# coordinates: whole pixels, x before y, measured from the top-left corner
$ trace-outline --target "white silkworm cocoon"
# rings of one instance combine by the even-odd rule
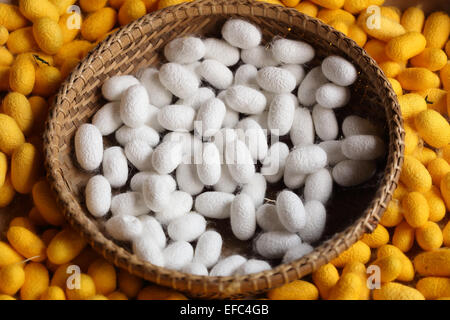
[[[125,155],[124,150],[120,147],[110,147],[104,151],[102,167],[104,177],[108,180],[112,188],[119,188],[125,185],[128,179],[128,166],[127,159]]]
[[[90,171],[94,170],[98,168],[102,162],[103,158],[103,138],[100,132],[97,127],[91,124],[82,124],[78,129],[75,136],[75,151],[77,160],[79,165],[84,169]]]
[[[206,49],[204,59],[214,59],[222,63],[226,66],[232,66],[238,63],[240,58],[240,54],[239,49],[232,46],[222,39],[208,38],[203,41]]]
[[[297,189],[303,186],[305,183],[307,175],[305,174],[296,173],[288,167],[286,165],[284,172],[283,181],[286,186],[290,189]]]
[[[114,101],[115,102],[110,102],[106,104],[96,112],[92,119],[92,124],[97,127],[102,135],[106,136],[116,131],[123,123],[123,122],[120,116],[120,102]]]
[[[225,115],[222,122],[222,127],[225,128],[234,128],[237,124],[239,121],[239,113],[227,107],[226,110]]]
[[[283,136],[289,133],[293,123],[294,119],[295,110],[296,110],[295,102],[289,94],[282,94],[275,96],[270,105],[268,116],[268,126],[271,131],[271,133],[279,136]]]
[[[318,144],[327,154],[327,159],[328,165],[333,166],[342,161],[347,159],[347,157],[343,154],[341,149],[342,141],[343,140],[330,140],[328,141],[324,141]]]
[[[109,212],[111,204],[111,187],[107,179],[101,175],[96,175],[89,179],[85,191],[86,205],[89,211],[94,217],[99,218],[103,217]]]
[[[342,153],[348,158],[354,160],[374,160],[383,156],[385,152],[385,145],[384,141],[380,138],[376,136],[372,135],[355,135],[347,137],[343,140],[341,145]]]
[[[116,140],[120,145],[124,146],[128,143],[135,140],[141,140],[145,142],[152,147],[155,147],[160,142],[160,137],[157,131],[152,128],[148,126],[144,125],[144,126],[137,128],[132,128],[125,126],[123,126],[116,131],[115,136]]]
[[[297,234],[286,231],[271,231],[261,234],[255,241],[255,248],[257,253],[266,258],[271,259],[281,258],[290,248],[298,246],[302,243],[300,238]]]
[[[199,137],[195,136],[190,133],[186,132],[169,132],[164,136],[163,141],[164,142],[170,141],[176,143],[180,143],[182,146],[183,159],[182,163],[189,164],[196,163],[192,160],[200,161],[201,157],[202,145],[202,141]]]
[[[256,79],[258,71],[256,67],[254,65],[250,64],[246,64],[242,65],[235,71],[234,82],[235,85],[241,85],[249,87],[257,88],[258,86]]]
[[[193,262],[202,264],[206,267],[209,268],[216,264],[221,254],[223,241],[221,236],[218,232],[211,230],[205,232],[201,235],[197,241]]]
[[[202,161],[197,164],[197,173],[198,177],[203,184],[210,186],[216,184],[219,180],[221,176],[221,159],[219,151],[215,144],[211,142],[211,143],[203,143]]]
[[[133,252],[138,258],[150,263],[156,266],[164,267],[164,257],[161,249],[155,241],[153,237],[147,234],[144,234],[134,239],[132,244]]]
[[[188,69],[182,65],[175,63],[167,63],[160,68],[159,75],[160,82],[170,91],[179,98],[184,99],[188,98],[196,93],[199,87],[200,81],[195,74],[195,73]]]
[[[269,263],[263,260],[251,259],[250,259],[242,265],[236,270],[235,275],[245,275],[257,273],[272,269]]]
[[[322,236],[325,229],[326,219],[326,210],[322,202],[316,200],[312,200],[305,203],[306,221],[305,227],[299,230],[298,234],[303,242],[313,243],[319,240]]]
[[[305,77],[305,72],[304,68],[300,65],[296,64],[286,64],[279,67],[292,73],[296,80],[296,86],[297,86],[302,82]]]
[[[316,90],[316,99],[317,103],[326,108],[332,109],[339,108],[345,106],[349,102],[351,95],[350,90],[346,87],[339,86],[333,83],[328,83],[323,85]]]
[[[267,91],[274,93],[290,93],[295,89],[296,85],[296,79],[293,74],[289,71],[281,68],[275,67],[264,67],[258,71],[257,78],[257,82],[260,87]]]
[[[191,107],[184,105],[167,105],[160,109],[157,118],[159,123],[164,129],[177,132],[188,132],[193,130],[194,126],[194,122],[196,114],[195,110]]]
[[[282,63],[287,64],[302,64],[306,63],[310,61],[314,58],[315,54],[314,48],[306,42],[287,39],[276,39],[271,45],[272,50],[274,58]]]
[[[159,210],[155,213],[155,217],[161,224],[166,225],[170,224],[173,220],[191,211],[193,204],[193,199],[191,195],[185,192],[176,190],[170,196],[168,204],[161,210]]]
[[[358,185],[363,183],[367,181],[375,174],[376,170],[376,163],[373,161],[346,160],[345,160],[335,166],[332,171],[332,175],[335,182],[340,185],[345,187],[349,187]]]
[[[213,192],[205,192],[197,196],[195,200],[195,211],[208,218],[219,219],[225,219],[230,217],[230,210],[231,204],[235,196],[231,194],[223,192],[211,191]]]
[[[263,130],[269,130],[268,125],[268,119],[269,113],[268,111],[264,111],[259,114],[249,116],[248,118],[255,120],[260,126]]]
[[[162,85],[159,78],[159,71],[154,68],[147,68],[142,71],[139,77],[139,79],[147,91],[149,99],[149,103],[159,108],[170,104],[172,100],[173,96],[171,92]]]
[[[223,277],[228,276],[232,276],[247,260],[246,258],[240,255],[233,255],[225,258],[219,261],[211,270],[209,274],[209,276],[221,276]]]
[[[285,228],[287,230],[294,233],[300,230],[305,227],[306,222],[305,211],[303,204],[301,200],[294,192],[288,190],[284,190],[278,194],[276,202],[277,213],[280,221]]]
[[[204,60],[198,70],[201,77],[215,88],[221,90],[226,89],[232,85],[234,77],[233,72],[226,66],[220,62],[216,60],[210,59],[206,59],[208,60]]]
[[[200,276],[208,276],[208,271],[206,267],[202,264],[201,263],[191,262],[182,268],[181,271],[182,272],[189,274]]]
[[[130,182],[130,187],[132,191],[141,192],[142,194],[143,187],[143,183],[145,180],[147,178],[152,175],[156,175],[158,174],[152,171],[148,171],[146,172],[142,171],[135,174],[132,178]]]
[[[221,100],[216,98],[212,98],[204,103],[198,110],[196,120],[197,121],[201,122],[201,128],[201,132],[198,132],[201,136],[206,137],[210,137],[217,133],[217,132],[222,126],[226,112],[225,104]],[[200,128],[197,128],[199,124],[198,122],[195,129],[200,129]]]
[[[234,180],[229,172],[227,165],[222,165],[221,170],[221,176],[219,180],[212,188],[216,191],[228,193],[234,193],[238,187],[238,183],[234,181]]]
[[[152,165],[155,171],[161,174],[168,174],[174,171],[183,160],[183,147],[180,142],[166,141],[158,145],[154,150],[152,156]]]
[[[184,99],[181,99],[176,102],[176,104],[188,106],[194,109],[194,110],[198,110],[204,103],[211,99],[215,97],[215,94],[213,90],[207,87],[202,87],[197,90],[197,92],[188,98]]]
[[[306,108],[296,108],[294,114],[294,119],[291,128],[290,133],[290,137],[292,142],[294,146],[313,144],[315,139],[315,133],[313,121],[310,110]]]
[[[130,241],[141,235],[143,229],[141,221],[137,217],[130,215],[118,215],[114,216],[106,221],[105,226],[107,233],[116,240],[121,241]]]
[[[102,93],[104,98],[110,101],[117,101],[121,100],[122,94],[130,87],[134,85],[139,84],[139,80],[133,76],[129,75],[124,75],[120,76],[114,76],[106,79],[102,86]]]
[[[325,141],[330,140],[334,140],[338,137],[339,131],[339,126],[335,115],[334,110],[323,107],[317,103],[313,109],[312,113],[312,117],[314,124],[315,131],[319,138]]]
[[[196,61],[194,62],[189,64],[183,65],[187,70],[191,71],[195,77],[199,80],[199,82],[201,81],[201,77],[199,73],[199,67],[201,66],[201,62],[200,61]],[[187,99],[189,99],[188,97]]]
[[[180,270],[192,261],[194,252],[192,245],[185,241],[175,241],[168,245],[163,251],[164,260],[165,264],[165,268],[175,270]]]
[[[169,235],[172,240],[179,241],[185,241],[190,242],[194,241],[204,233],[206,228],[206,222],[205,218],[201,215],[194,212],[190,212],[179,217],[175,219],[170,222],[167,229]]]
[[[120,116],[124,124],[129,127],[136,128],[144,125],[146,121],[149,117],[150,110],[149,105],[149,101],[147,92],[144,86],[138,84],[130,87],[123,93],[120,103]]]
[[[158,115],[160,111],[160,109],[150,104],[149,103],[148,108],[147,117],[145,121],[145,125],[150,127],[152,128],[159,133],[163,132],[165,130],[161,125],[158,120]]]
[[[262,160],[266,157],[268,150],[268,145],[266,133],[258,123],[254,120],[248,117],[241,120],[236,126],[236,132],[239,140],[243,141],[246,145],[251,154],[254,161],[258,160]]]
[[[258,114],[262,112],[266,107],[267,102],[266,98],[263,93],[255,89],[241,85],[235,85],[227,89],[224,97],[226,105],[236,111],[241,113],[248,114]]]
[[[299,245],[291,248],[287,251],[283,257],[282,262],[283,263],[289,263],[293,261],[301,259],[304,256],[312,252],[314,249],[310,244],[306,243],[302,243]]]
[[[149,213],[150,209],[146,205],[142,193],[138,192],[128,192],[120,194],[113,196],[111,203],[111,211],[114,216],[119,215],[125,215],[140,216]]]
[[[220,154],[221,159],[221,163],[225,163],[225,157],[226,145],[231,142],[237,139],[237,134],[235,129],[227,128],[222,128],[214,135],[212,140],[218,149]]]
[[[249,183],[243,185],[241,193],[248,195],[252,200],[254,204],[255,208],[260,206],[264,201],[265,196],[267,188],[267,183],[265,177],[260,173],[255,173],[254,177],[252,179]]]
[[[244,193],[236,195],[231,205],[230,212],[230,218],[231,228],[233,233],[236,238],[243,241],[252,238],[254,234],[256,229],[256,225],[255,206],[251,197]]]
[[[241,54],[241,58],[244,63],[253,65],[257,68],[261,68],[271,66],[276,66],[280,63],[273,58],[272,52],[269,48],[260,45],[256,47],[242,50]]]
[[[133,140],[125,145],[124,151],[127,158],[138,170],[143,171],[152,171],[152,161],[151,156],[154,149],[143,140]]]
[[[178,186],[180,190],[186,192],[191,195],[196,195],[203,191],[204,185],[200,180],[197,174],[197,170],[196,165],[191,164],[187,164],[182,163],[178,167],[176,171],[176,179]]]
[[[309,174],[313,173],[326,166],[327,162],[327,156],[324,150],[317,145],[308,145],[304,146],[300,146],[291,151],[287,159],[286,166],[292,172],[299,174]]]
[[[245,143],[238,139],[226,144],[225,156],[225,160],[231,175],[236,182],[242,184],[249,183],[253,177],[256,171],[255,167],[251,153],[247,147]]]
[[[299,100],[300,104],[307,107],[312,106],[316,103],[316,92],[319,87],[328,82],[327,78],[322,73],[321,67],[315,67],[307,73],[304,79],[299,86],[297,95]]]
[[[333,186],[333,180],[331,174],[328,169],[324,168],[314,173],[310,174],[306,179],[305,183],[304,194],[305,201],[309,202],[310,201],[315,200],[319,201],[324,204],[329,200],[332,194]]]
[[[276,206],[272,204],[267,203],[262,205],[257,209],[256,214],[256,220],[258,225],[262,230],[267,231],[284,231],[286,230],[279,220]]]
[[[277,142],[270,147],[266,156],[262,162],[261,172],[269,183],[275,183],[281,180],[283,176],[287,157],[288,157],[289,153],[289,147],[285,143],[281,142]]]
[[[164,175],[150,174],[142,183],[142,191],[144,198],[147,207],[154,211],[160,211],[164,209],[170,203],[171,199],[171,194],[175,191],[176,187],[176,183],[172,176],[168,175]]]
[[[164,55],[168,61],[183,64],[187,64],[192,63],[203,58],[205,54],[206,49],[204,43],[200,38],[189,36],[185,37],[177,38],[168,43],[164,48]]]
[[[259,28],[252,24],[246,21],[239,19],[233,19],[227,21],[222,28],[222,37],[230,44],[235,47],[243,49],[249,49],[258,46],[261,42],[262,38],[262,34]]]
[[[139,217],[139,219],[142,224],[143,229],[142,232],[142,236],[146,237],[150,237],[153,238],[154,242],[162,249],[166,246],[166,240],[167,242],[166,236],[163,229],[161,225],[154,217],[147,215],[143,215]]]
[[[377,127],[368,120],[361,117],[354,115],[350,115],[352,116],[347,116],[344,120],[342,124],[342,130],[345,137],[349,137],[355,135],[379,135],[379,131]]]
[[[322,61],[321,68],[323,73],[329,80],[338,85],[343,86],[350,86],[356,81],[357,77],[357,71],[353,64],[348,61],[342,57],[333,55],[334,56],[329,56]]]

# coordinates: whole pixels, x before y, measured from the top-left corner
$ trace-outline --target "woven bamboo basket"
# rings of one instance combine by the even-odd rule
[[[171,7],[146,16],[124,27],[101,43],[79,65],[62,85],[48,119],[44,136],[46,165],[49,181],[57,195],[65,216],[72,226],[82,234],[97,251],[114,264],[150,281],[182,291],[193,297],[212,298],[242,297],[265,291],[309,274],[338,255],[361,237],[363,233],[372,231],[376,226],[396,187],[400,172],[404,145],[401,115],[395,94],[383,73],[365,51],[344,35],[317,20],[304,15],[295,10],[260,2],[237,0],[202,0]],[[272,270],[245,276],[221,277],[206,277],[190,275],[152,265],[137,258],[122,244],[112,241],[103,231],[100,223],[88,214],[83,198],[84,187],[92,173],[83,172],[77,165],[73,153],[73,137],[78,127],[89,120],[105,102],[102,98],[100,88],[105,79],[114,75],[134,73],[143,67],[159,65],[163,61],[162,48],[172,39],[185,35],[220,36],[221,25],[230,17],[241,17],[258,25],[262,31],[266,42],[277,36],[307,41],[316,48],[317,58],[311,65],[318,64],[325,57],[331,54],[338,54],[352,61],[359,71],[359,79],[352,87],[352,100],[348,107],[337,113],[339,122],[346,114],[353,113],[369,118],[384,129],[388,150],[386,157],[378,163],[378,175],[362,187],[354,188],[335,188],[334,196],[327,208],[329,215],[325,235],[312,253],[297,261],[276,266]],[[214,227],[223,230],[225,247],[224,252],[250,253],[252,249],[251,242],[233,241],[229,226],[212,223]],[[272,192],[276,192],[279,187],[274,186]]]

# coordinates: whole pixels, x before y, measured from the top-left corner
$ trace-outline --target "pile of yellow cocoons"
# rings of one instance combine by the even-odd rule
[[[403,11],[394,6],[383,6],[385,0],[265,0],[271,4],[289,7],[322,21],[351,38],[375,60],[388,78],[398,98],[403,117],[405,130],[404,163],[399,184],[378,226],[333,260],[317,269],[312,275],[271,290],[258,298],[278,300],[351,300],[450,299],[450,195],[450,76],[450,18],[444,11],[425,14],[420,7],[411,7]],[[112,265],[95,252],[65,221],[50,186],[46,181],[43,160],[42,135],[49,108],[61,83],[68,77],[71,71],[97,44],[119,28],[151,12],[188,1],[176,0],[19,0],[14,4],[0,3],[0,209],[0,214],[11,207],[14,200],[29,197],[32,208],[26,215],[13,218],[0,244],[0,300],[124,300],[128,299],[151,300],[187,300],[184,294],[147,282]],[[380,6],[380,28],[369,28],[367,23],[372,17],[367,7]],[[71,271],[80,273],[81,288],[70,287]],[[368,287],[374,267],[380,271],[375,287]],[[70,9],[74,4],[81,9],[81,15]],[[74,264],[80,270],[71,270]]]

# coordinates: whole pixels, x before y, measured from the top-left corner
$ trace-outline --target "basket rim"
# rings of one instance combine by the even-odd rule
[[[61,86],[47,120],[44,135],[45,166],[48,180],[52,189],[56,193],[58,202],[66,219],[90,244],[93,248],[108,260],[118,266],[155,283],[189,292],[195,295],[203,294],[208,297],[226,297],[236,295],[247,295],[267,290],[299,278],[310,273],[320,266],[332,260],[358,240],[364,233],[373,231],[379,221],[391,198],[393,192],[397,186],[403,161],[404,141],[404,131],[399,104],[391,85],[382,71],[371,57],[351,39],[318,20],[303,14],[294,9],[257,1],[233,0],[202,0],[184,3],[148,14],[110,35],[83,59]],[[157,21],[162,22],[165,15],[173,15],[194,8],[200,17],[207,7],[214,13],[220,6],[224,10],[218,14],[234,16],[233,6],[244,6],[249,8],[252,14],[254,8],[263,8],[264,16],[279,17],[286,14],[289,19],[296,18],[308,23],[312,23],[334,35],[336,39],[326,40],[338,47],[338,42],[343,41],[361,50],[361,59],[367,60],[369,65],[375,67],[379,87],[384,93],[389,106],[385,106],[385,113],[392,112],[392,120],[386,115],[390,138],[388,158],[381,182],[368,207],[354,223],[314,248],[313,252],[294,262],[279,265],[269,270],[250,275],[223,277],[196,276],[158,267],[138,259],[124,248],[116,244],[100,231],[94,231],[85,227],[86,223],[91,223],[85,211],[81,216],[78,203],[70,195],[68,184],[51,147],[54,136],[54,128],[58,126],[57,111],[69,93],[74,97],[76,93],[72,86],[80,78],[84,79],[82,75],[95,60],[102,59],[101,54],[124,37],[128,37],[142,25]],[[318,255],[317,252],[333,243],[333,247],[326,252]],[[178,286],[186,280],[186,286]]]

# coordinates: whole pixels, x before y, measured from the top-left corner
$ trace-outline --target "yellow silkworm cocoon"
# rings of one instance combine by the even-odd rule
[[[63,35],[60,27],[59,26],[58,22],[48,18],[40,18],[35,21],[33,25],[33,31],[34,37],[40,48],[44,52],[48,54],[56,54],[63,45]]]
[[[97,294],[93,296],[88,298],[88,299],[85,300],[93,300],[91,301],[98,300],[108,300],[108,298],[103,295]]]
[[[56,286],[64,290],[66,288],[66,284],[67,280],[71,273],[67,273],[67,268],[72,264],[76,264],[71,262],[72,263],[68,263],[64,264],[58,266],[54,273],[50,283],[51,286]]]
[[[373,5],[375,1],[369,0],[346,0],[344,4],[344,10],[347,11],[352,14],[356,14],[366,9],[371,5]]]
[[[144,2],[140,0],[126,0],[124,4],[121,7],[119,11],[118,18],[120,25],[125,25],[145,15],[146,13],[146,8]]]
[[[79,2],[80,8],[81,6],[82,11],[90,13],[90,12],[94,12],[106,6],[107,0],[80,0]]]
[[[413,57],[418,55],[425,49],[426,45],[426,39],[420,32],[416,32],[408,32],[404,34],[397,37],[393,38],[387,43],[386,48],[386,54],[391,60],[399,62],[403,62],[408,60]]]
[[[3,208],[7,206],[11,203],[14,198],[15,194],[15,190],[12,184],[11,179],[9,174],[8,174],[2,187],[0,187],[0,208]]]
[[[337,267],[341,267],[345,266],[345,264],[356,261],[364,263],[364,264],[368,262],[370,258],[370,247],[363,242],[359,240],[348,249],[342,253],[336,258],[330,262]]]
[[[47,182],[44,180],[38,182],[33,186],[32,193],[33,201],[36,207],[39,211],[44,219],[50,224],[55,226],[59,226],[63,224],[64,220],[56,202],[56,198]]]
[[[447,209],[450,210],[450,173],[447,173],[441,180],[440,189],[441,193],[446,205]]]
[[[404,68],[404,64],[393,61],[384,61],[379,64],[379,66],[383,71],[388,78],[395,78]]]
[[[322,9],[317,13],[317,18],[327,24],[331,21],[335,20],[337,19],[345,22],[349,25],[355,23],[355,17],[350,13],[344,10],[340,9]]]
[[[78,35],[79,34],[82,23],[82,16],[79,14],[75,12],[71,13],[67,13],[61,16],[58,23],[60,29],[62,33],[63,42],[64,44],[73,41]]]
[[[416,229],[416,240],[419,245],[422,249],[426,251],[430,251],[441,247],[443,242],[443,236],[442,232],[440,228],[436,223],[431,221],[427,221],[423,226]]]
[[[283,4],[288,7],[294,7],[298,5],[300,1],[301,0],[282,0]]]
[[[362,287],[365,285],[359,275],[355,273],[350,272],[350,273],[343,274],[337,283],[330,291],[329,295],[328,300],[358,300],[360,297]]]
[[[422,293],[426,299],[432,300],[445,297],[450,297],[450,279],[442,277],[427,277],[419,280],[416,285],[416,289]]]
[[[407,189],[403,183],[399,182],[396,189],[393,194],[393,199],[397,200],[401,200],[407,193],[408,195],[408,191]]]
[[[334,19],[328,23],[329,25],[338,31],[344,34],[344,35],[348,35],[349,25],[343,20],[338,19]]]
[[[401,12],[399,8],[392,6],[382,6],[381,8],[380,6],[380,11],[381,15],[394,21],[398,23],[400,23],[401,17]]]
[[[380,270],[380,280],[384,283],[393,281],[397,279],[400,274],[402,270],[402,262],[399,258],[394,255],[391,255],[386,257],[380,258],[374,261],[372,265],[378,266]]]
[[[105,295],[109,294],[116,290],[116,271],[113,265],[103,259],[97,259],[89,266],[88,273],[94,281],[96,289],[96,292]]]
[[[271,300],[317,300],[319,296],[319,292],[316,286],[309,282],[301,280],[296,280],[280,287],[272,289],[267,293],[267,297]]]
[[[66,287],[66,295],[69,300],[85,300],[95,295],[96,291],[95,285],[94,282],[90,276],[86,274],[82,273],[80,276],[79,282],[80,286],[79,288],[73,288]]]
[[[424,28],[423,33],[427,41],[427,48],[436,48],[440,49],[444,47],[444,46],[448,40],[450,33],[450,19],[447,13],[443,12],[434,12],[426,19]]]
[[[22,227],[27,229],[33,233],[37,234],[37,231],[35,226],[31,220],[29,218],[25,217],[15,217],[14,220],[13,218],[9,224],[9,227],[17,226]]]
[[[15,298],[9,295],[0,294],[0,301],[3,300],[16,300]]]
[[[432,161],[428,164],[427,169],[431,175],[432,179],[434,185],[439,186],[442,179],[449,171],[450,173],[450,166],[445,159],[441,158],[436,158],[436,159]]]
[[[429,220],[434,222],[438,222],[442,220],[445,216],[446,211],[446,207],[441,195],[439,188],[440,187],[432,186],[431,190],[425,193],[424,194],[428,204],[430,213],[429,216]]]
[[[446,65],[440,70],[440,79],[441,79],[444,90],[449,91],[450,89],[450,61],[448,61]]]
[[[364,48],[371,57],[378,63],[389,60],[389,58],[386,54],[385,52],[385,48],[386,44],[382,41],[374,39],[370,39],[365,45]]]
[[[48,287],[42,295],[41,294],[40,300],[66,300],[64,290],[59,287],[55,286],[51,286],[49,287]]]
[[[446,225],[443,230],[443,240],[444,246],[449,247],[450,247],[450,220]]]
[[[111,8],[105,7],[93,13],[86,18],[83,23],[81,29],[81,33],[84,39],[91,41],[94,41],[101,37],[112,29],[113,29],[115,24],[117,20],[117,15],[115,10]]]
[[[374,231],[371,233],[367,233],[362,236],[361,241],[365,243],[371,248],[377,248],[388,243],[389,241],[389,234],[387,230],[380,224],[378,224]]]
[[[6,26],[0,25],[0,45],[5,45],[7,41],[9,36],[9,32],[7,28],[5,27]]]
[[[443,147],[443,148],[439,150],[439,156],[440,156],[446,160],[448,162],[450,162],[450,144],[447,145]]]
[[[255,0],[257,1],[269,3],[279,5],[284,7],[285,6],[284,3],[279,0]],[[190,2],[188,1],[182,1],[180,2],[180,0],[168,0],[165,2],[169,3],[177,1],[180,3],[182,2]],[[174,3],[176,4],[171,4],[174,5],[179,3]],[[160,0],[163,1],[165,0]]]
[[[417,67],[421,67],[429,69],[431,71],[437,71],[441,69],[446,65],[447,61],[447,55],[443,50],[435,48],[426,48],[419,54],[411,59],[412,66]]]
[[[431,109],[435,110],[443,115],[447,114],[447,92],[448,91],[437,88],[429,88],[429,89],[418,91],[416,92],[419,94],[423,97],[428,101],[428,108]]]
[[[367,17],[362,25],[365,32],[372,37],[382,41],[388,41],[396,37],[403,35],[405,32],[405,30],[401,24],[385,16],[381,15],[379,18],[380,28],[369,28],[368,25],[370,22],[371,16]]]
[[[328,264],[323,265],[316,270],[312,275],[312,279],[319,291],[321,299],[327,299],[330,289],[335,286],[339,279],[339,275],[338,271],[334,265],[330,263],[326,263]]]
[[[35,262],[31,262],[24,267],[25,275],[25,281],[20,291],[20,298],[23,300],[39,300],[42,294],[47,290],[49,283],[49,276],[48,271],[44,265]]]
[[[75,4],[76,2],[76,0],[48,0],[57,8],[59,15],[62,15],[68,11],[69,7]]]
[[[435,153],[432,149],[425,147],[417,147],[413,154],[413,156],[423,164],[426,166],[433,160],[437,158],[436,151]]]
[[[23,134],[16,122],[13,118],[5,114],[0,114],[0,128],[3,128],[0,131],[0,151],[9,156],[11,156],[14,150],[20,146],[26,141]]]
[[[369,300],[370,296],[370,289],[367,283],[368,275],[367,276],[367,271],[365,265],[360,262],[352,262],[348,264],[346,264],[346,265],[342,271],[342,275],[349,273],[353,273],[359,275],[361,279],[362,283],[359,300]]]
[[[67,59],[72,58],[77,58],[81,60],[92,48],[92,43],[85,40],[74,40],[74,41],[64,44],[54,58],[55,60],[55,64],[59,66],[63,64]]]
[[[398,225],[403,220],[403,216],[401,210],[400,204],[398,200],[394,199],[389,202],[389,203],[382,217],[381,216],[380,224],[386,227],[393,227]]]
[[[158,4],[158,10],[161,9],[172,6],[180,4],[186,2],[190,2],[193,0],[160,0]],[[283,5],[282,2],[276,0],[277,4]],[[257,1],[261,1],[263,0],[259,0]]]
[[[345,0],[310,0],[314,3],[322,7],[330,9],[338,9],[343,7]]]
[[[373,290],[373,299],[376,300],[425,300],[424,296],[417,290],[411,287],[398,283],[394,282],[390,282],[382,285],[380,289]]]
[[[187,298],[182,294],[172,289],[156,285],[149,285],[141,290],[138,295],[137,298],[139,300],[187,300]]]
[[[412,247],[414,243],[414,228],[411,227],[407,222],[408,221],[403,221],[398,225],[396,226],[392,239],[392,244],[396,246],[398,248],[403,252],[408,252]]]
[[[427,109],[427,105],[425,99],[417,93],[409,93],[398,97],[398,99],[403,118],[406,119],[412,118],[421,112]],[[409,150],[412,151],[414,150]]]
[[[127,296],[123,293],[119,291],[115,291],[107,296],[108,299],[111,300],[128,300]]]
[[[32,260],[38,262],[44,261],[46,258],[46,247],[42,240],[38,236],[27,229],[23,227],[14,226],[9,228],[6,235],[9,242],[14,249],[23,256],[28,259],[33,258]]]
[[[440,114],[436,110],[428,109],[418,114],[415,118],[415,125],[418,132],[425,142],[431,146],[437,148],[441,148],[445,146],[450,143],[450,126],[447,120]]]
[[[303,1],[301,2],[294,8],[298,11],[312,17],[316,17],[318,13],[318,7],[313,3],[309,1]]]
[[[75,58],[70,58],[64,62],[60,68],[61,75],[62,79],[66,79],[69,75],[79,63],[80,61],[79,59]]]
[[[423,27],[425,19],[425,15],[422,9],[421,9],[417,7],[411,7],[407,9],[406,9],[401,18],[401,23],[407,32],[415,31],[416,32],[422,32]]]
[[[431,176],[423,164],[412,156],[406,155],[405,154],[403,168],[400,177],[400,181],[408,188],[415,191],[422,192],[426,192],[430,190],[432,185],[432,180]]]
[[[361,27],[360,27],[356,24],[352,24],[348,26],[348,37],[349,37],[357,43],[360,47],[364,47],[367,41],[367,35]]]
[[[7,48],[2,46],[1,48],[0,46],[0,65],[8,66],[12,64],[14,60],[14,58]]]
[[[35,85],[33,89],[33,94],[45,97],[48,97],[56,92],[60,85],[62,80],[61,72],[56,67],[43,65],[36,69],[36,78]]]
[[[9,32],[25,27],[29,23],[27,19],[21,13],[18,6],[11,4],[4,3],[0,3],[0,25],[4,26]]]
[[[33,63],[25,56],[21,56],[16,58],[16,59],[12,65],[10,72],[9,81],[10,88],[15,91],[24,95],[27,95],[31,93],[34,87],[35,83],[35,69]]]
[[[450,39],[446,44],[444,50],[448,57],[449,55],[450,57]]]
[[[5,266],[0,269],[0,292],[4,294],[10,295],[12,296],[16,294],[25,282],[25,274],[22,263],[18,264],[13,264]]]
[[[8,168],[8,160],[6,156],[3,152],[0,152],[0,189],[4,184],[6,179]]]
[[[402,201],[403,215],[407,223],[413,228],[417,228],[422,226],[428,221],[429,215],[429,209],[427,201],[425,197],[420,192],[414,191],[403,197]]]
[[[405,90],[410,90],[417,91],[424,90],[430,88],[438,88],[440,84],[440,79],[436,74],[429,70],[425,68],[418,68],[414,67],[412,68],[406,68],[399,74],[397,78],[400,83]]]
[[[403,90],[400,84],[396,79],[392,78],[388,78],[389,81],[393,89],[397,96],[399,96],[403,95]]]
[[[33,22],[40,18],[46,17],[51,19],[57,22],[59,19],[59,14],[58,10],[50,1],[46,0],[20,0],[19,3],[20,12],[28,19]]]
[[[28,59],[35,67],[36,68],[43,65],[53,65],[54,61],[52,56],[42,52],[36,52],[38,51],[34,52],[29,52],[23,53],[17,56],[15,60],[23,58]]]
[[[418,273],[423,276],[433,276],[450,277],[450,248],[443,248],[430,251],[424,252],[417,255],[414,259],[414,265]]]
[[[34,119],[30,104],[25,95],[17,92],[11,92],[5,96],[2,104],[3,112],[8,115],[14,119],[21,130],[25,135],[29,134],[32,128]]]
[[[142,279],[122,269],[120,269],[118,277],[118,284],[120,291],[124,293],[129,299],[135,298],[138,294],[142,288],[144,283]]]
[[[126,0],[109,0],[109,6],[110,6],[116,9],[119,9]]]
[[[34,131],[41,132],[44,126],[47,117],[48,111],[48,105],[47,101],[43,98],[39,96],[32,96],[28,98],[32,112],[34,120],[34,124],[33,129]]]
[[[0,242],[0,268],[13,264],[16,264],[22,261],[24,258],[11,247],[8,243],[1,241]]]
[[[40,175],[41,167],[41,162],[40,155],[38,151],[35,146],[29,143],[24,143],[14,151],[11,160],[11,179],[14,187],[16,191],[23,194],[27,194],[31,193],[33,187]]]
[[[86,245],[85,239],[82,239],[80,235],[74,231],[70,229],[64,229],[53,238],[48,246],[47,251],[47,255],[49,260],[53,263],[58,265],[70,262],[72,260],[79,255]]]

